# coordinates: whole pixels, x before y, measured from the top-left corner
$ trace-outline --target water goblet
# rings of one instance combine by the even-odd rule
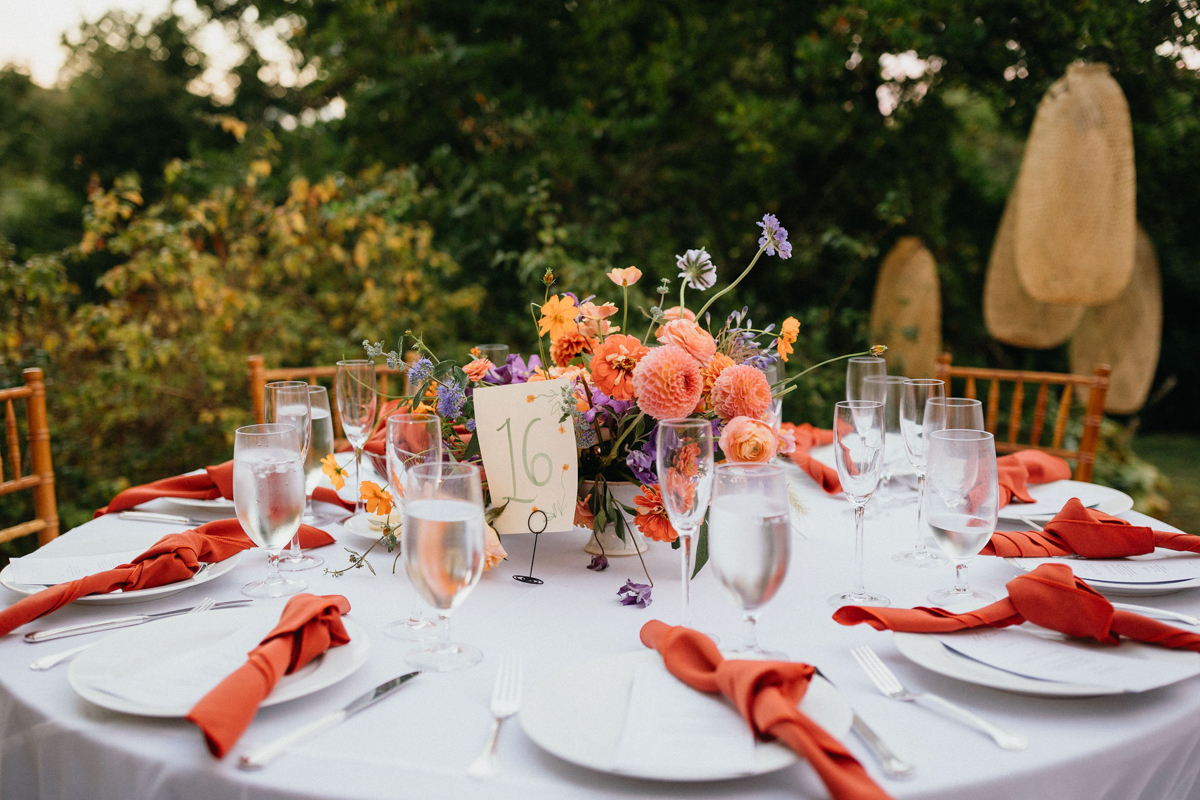
[[[306,494],[308,501],[303,521],[311,525],[318,520],[312,505],[312,494],[320,483],[323,475],[322,459],[335,453],[335,441],[331,409],[326,388],[318,385],[308,385],[311,422],[311,436],[305,464]]]
[[[338,411],[343,431],[355,454],[355,493],[357,497],[354,516],[365,514],[365,507],[361,492],[361,464],[363,448],[374,426],[377,400],[375,386],[376,375],[374,361],[357,359],[337,362],[335,380]]]
[[[945,397],[945,381],[932,379],[911,379],[905,382],[905,391],[901,406],[901,430],[904,448],[909,461],[918,477],[918,497],[916,526],[917,538],[914,547],[893,555],[893,561],[916,567],[931,567],[947,563],[946,558],[942,553],[927,547],[923,515],[926,480],[926,450],[931,430],[927,428],[929,402]]]
[[[948,429],[932,433],[928,453],[928,490],[925,500],[927,518],[936,542],[955,564],[955,586],[935,591],[927,597],[930,602],[943,607],[974,607],[997,600],[995,595],[968,587],[967,564],[988,542],[998,523],[999,493],[994,437],[985,431],[956,429]]]
[[[266,384],[264,388],[264,411],[266,423],[291,424],[299,434],[305,461],[306,517],[313,521],[310,497],[316,482],[312,479],[312,460],[313,456],[312,439],[314,430],[312,408],[313,388],[303,381],[280,381]],[[303,554],[297,535],[292,541],[286,556],[281,559],[279,566],[283,571],[300,571],[317,567],[324,563],[324,558]],[[320,468],[318,459],[315,469],[319,480]]]
[[[790,557],[790,513],[785,470],[778,465],[724,463],[716,466],[709,523],[708,544],[709,561],[718,579],[742,608],[746,634],[745,644],[731,652],[735,656],[787,661],[787,654],[762,649],[757,640],[757,621],[764,605],[774,597],[785,577]]]
[[[872,504],[874,509],[893,508],[897,505],[899,491],[892,487],[891,482],[897,472],[907,462],[900,424],[901,409],[907,378],[901,376],[883,375],[868,375],[864,380],[870,395],[883,395],[885,407],[885,426],[886,432],[883,470],[879,488]]]
[[[886,360],[880,357],[870,356],[857,356],[849,359],[847,363],[846,397],[847,401],[865,400],[883,403],[886,399],[883,386],[877,383],[868,384],[867,379],[871,377],[881,378],[886,376]]]
[[[855,522],[855,545],[856,581],[854,589],[831,596],[828,602],[833,606],[856,605],[888,606],[891,602],[886,597],[865,591],[863,578],[864,518],[866,506],[877,487],[882,469],[885,442],[884,403],[875,401],[857,400],[837,402],[835,411],[834,430],[834,448],[837,471],[844,493],[853,505]]]
[[[510,349],[507,344],[497,343],[478,344],[474,349],[479,352],[479,358],[485,358],[489,360],[496,366],[504,366],[506,362]]]
[[[265,579],[249,583],[242,588],[243,594],[258,598],[273,598],[291,595],[308,588],[306,581],[281,576],[279,569],[280,552],[298,531],[305,504],[303,458],[295,428],[290,424],[265,424],[241,427],[235,432],[233,498],[237,517],[246,535],[268,555],[268,573]]]
[[[974,430],[985,431],[983,410],[981,400],[955,397],[934,397],[929,399],[925,425],[927,433],[948,429]]]
[[[657,465],[662,499],[671,524],[681,539],[682,591],[682,625],[691,627],[690,596],[690,584],[693,542],[708,509],[713,480],[714,454],[711,422],[705,419],[685,419],[660,422],[657,429]]]
[[[786,365],[781,361],[776,360],[761,368],[771,388],[773,393],[781,391],[778,385],[785,379]],[[782,398],[773,397],[768,413],[768,422],[778,429],[782,421]]]

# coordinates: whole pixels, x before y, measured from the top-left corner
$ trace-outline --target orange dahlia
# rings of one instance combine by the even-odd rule
[[[581,354],[592,352],[594,341],[587,338],[576,330],[564,333],[552,341],[550,352],[552,360],[557,366],[566,367],[575,358]]]
[[[739,415],[759,419],[766,413],[772,402],[771,388],[763,372],[748,365],[734,365],[723,370],[713,385],[710,398],[714,409],[721,418],[727,421]]]
[[[628,401],[634,399],[634,388],[631,375],[638,363],[650,351],[636,337],[618,334],[610,336],[601,344],[595,347],[591,361],[592,379],[597,388],[613,399]]]
[[[710,400],[712,388],[716,380],[725,369],[734,365],[733,359],[722,353],[716,353],[709,362],[702,367],[701,374],[703,381],[702,398],[705,402]]]
[[[662,500],[659,488],[655,486],[641,486],[642,496],[636,497],[635,502],[638,512],[634,520],[635,525],[643,535],[655,541],[672,542],[677,538],[677,533],[670,523],[668,515]]]
[[[685,418],[694,410],[700,398],[703,384],[699,363],[684,350],[673,344],[650,349],[633,370],[632,378],[634,390],[641,410],[658,420]]]

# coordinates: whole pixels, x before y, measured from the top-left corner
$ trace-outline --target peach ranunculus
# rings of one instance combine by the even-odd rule
[[[712,386],[711,401],[714,409],[722,420],[730,420],[738,416],[761,418],[771,406],[772,398],[770,385],[762,371],[748,365],[734,365],[723,370]]]
[[[485,525],[485,548],[484,571],[488,571],[494,567],[506,558],[507,554],[502,544],[499,536],[491,525]]]
[[[587,338],[592,339],[605,337],[620,332],[621,327],[610,324],[608,320],[593,320],[585,318],[579,322],[579,332]]]
[[[548,334],[553,342],[566,333],[575,333],[578,328],[576,321],[578,313],[575,298],[565,295],[556,295],[549,298],[541,307],[542,316],[538,323],[540,336]]]
[[[635,525],[644,536],[656,541],[670,542],[675,541],[678,535],[671,524],[661,497],[660,489],[656,486],[641,486],[642,495],[635,498],[635,504],[637,508],[637,514],[634,520]]]
[[[792,345],[797,339],[800,326],[800,322],[794,317],[787,317],[782,325],[780,335],[776,342],[778,353],[781,360],[785,363],[788,361],[788,355],[794,351]]]
[[[694,312],[680,306],[676,306],[664,310],[661,320],[664,324],[659,326],[655,333],[656,338],[662,335],[664,331],[665,324],[678,319],[685,319],[695,321],[696,318]]]
[[[606,302],[600,305],[590,301],[583,304],[580,308],[580,313],[585,319],[598,321],[612,316],[617,313],[618,309],[612,302]]]
[[[634,390],[640,409],[657,420],[685,418],[693,412],[700,398],[703,382],[700,373],[700,367],[694,358],[681,348],[674,345],[665,345],[652,349],[639,361],[632,374]]]
[[[484,377],[495,365],[487,358],[476,358],[463,368],[469,380],[473,382],[481,381]]]
[[[658,341],[664,344],[672,344],[680,347],[686,351],[702,364],[706,364],[713,358],[717,346],[714,337],[694,321],[683,319],[679,319],[666,323],[658,337]]]
[[[595,386],[611,398],[624,401],[632,400],[635,395],[632,379],[632,374],[639,361],[650,351],[636,337],[618,334],[609,337],[601,344],[595,347],[590,365],[592,380]]]
[[[595,344],[595,340],[590,340],[577,330],[564,333],[552,342],[550,349],[551,358],[558,367],[566,367],[573,359],[582,354],[592,352]]]
[[[635,266],[631,266],[626,268],[615,268],[606,274],[617,286],[628,287],[634,285],[642,276],[642,271]]]
[[[753,463],[767,462],[777,454],[779,438],[776,431],[772,425],[761,420],[743,416],[736,416],[725,427],[720,438],[720,448],[730,462]]]

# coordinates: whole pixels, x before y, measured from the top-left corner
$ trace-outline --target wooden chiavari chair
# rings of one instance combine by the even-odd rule
[[[0,496],[31,488],[34,494],[35,519],[0,530],[0,543],[35,533],[41,546],[59,535],[59,526],[54,485],[54,478],[45,400],[45,388],[42,370],[37,368],[24,369],[24,386],[0,390],[0,399],[5,411],[5,440],[11,476],[4,476],[4,460],[0,458]],[[22,476],[22,458],[17,413],[13,402],[25,400],[26,415],[26,436],[29,450],[31,473]]]

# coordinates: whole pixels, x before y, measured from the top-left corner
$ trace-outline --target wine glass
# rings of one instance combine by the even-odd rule
[[[308,388],[311,420],[311,437],[305,463],[306,493],[308,502],[303,522],[311,524],[317,521],[312,505],[312,494],[320,483],[323,475],[322,459],[334,453],[334,434],[331,410],[326,387],[311,384]]]
[[[911,379],[906,381],[904,395],[901,406],[901,430],[905,453],[918,478],[917,539],[913,548],[893,555],[893,560],[910,566],[931,567],[946,563],[946,557],[938,551],[929,549],[926,543],[925,527],[922,522],[926,481],[926,449],[931,431],[927,428],[929,402],[933,400],[945,398],[945,381],[932,379]]]
[[[985,430],[983,409],[981,401],[974,399],[951,397],[935,397],[928,401],[929,406],[926,412],[926,429],[927,433],[948,429],[977,430],[981,431]]]
[[[297,532],[305,506],[304,462],[295,428],[290,424],[266,424],[241,427],[235,432],[233,496],[237,518],[250,539],[268,554],[267,578],[244,585],[242,592],[250,597],[273,598],[291,595],[308,588],[305,580],[282,577],[278,568],[281,550]]]
[[[709,561],[718,579],[742,607],[747,635],[745,645],[731,652],[736,656],[788,660],[785,653],[762,650],[757,641],[756,624],[763,606],[774,597],[785,577],[790,557],[790,517],[786,473],[779,465],[724,463],[716,466],[708,534]]]
[[[776,386],[786,378],[785,372],[786,366],[782,361],[775,361],[763,366],[762,370],[773,393],[781,390]],[[778,429],[782,421],[782,398],[773,397],[768,414],[768,422]]]
[[[266,423],[291,424],[300,435],[305,462],[306,516],[312,520],[311,503],[307,498],[311,497],[310,480],[310,462],[313,454],[311,445],[313,426],[311,403],[313,387],[302,381],[280,381],[266,384],[264,388],[264,407]],[[301,549],[298,534],[293,540],[287,555],[280,560],[280,569],[287,571],[300,571],[316,567],[324,563],[324,558],[304,554]],[[318,460],[315,470],[319,476],[320,468]]]
[[[906,461],[905,450],[901,430],[900,417],[905,385],[908,379],[902,376],[883,375],[885,376],[868,375],[864,382],[870,395],[883,395],[885,407],[885,427],[886,431],[884,460],[878,496],[875,501],[875,508],[894,508],[898,501],[898,491],[891,488],[891,480]]]
[[[337,361],[335,379],[338,410],[343,432],[355,451],[355,493],[357,497],[354,516],[365,514],[365,507],[361,492],[361,464],[363,447],[373,428],[376,413],[375,366],[373,361],[358,359]]]
[[[690,598],[690,583],[693,541],[708,509],[713,480],[714,455],[712,425],[708,419],[687,419],[660,422],[657,429],[657,469],[660,480],[661,496],[671,524],[681,539],[682,589],[682,625],[691,627]]]
[[[479,351],[479,358],[485,358],[489,360],[496,366],[504,366],[506,362],[510,349],[507,344],[495,343],[478,344],[475,349]]]
[[[829,604],[839,607],[852,604],[861,605],[889,606],[891,601],[887,597],[867,592],[864,587],[863,574],[863,532],[865,507],[877,487],[882,470],[885,444],[884,403],[876,401],[857,400],[837,402],[835,411],[834,430],[834,448],[837,471],[844,492],[854,507],[855,533],[856,584],[853,590],[836,594],[829,598]]]
[[[480,469],[471,463],[417,463],[406,470],[402,552],[407,574],[421,597],[438,611],[438,637],[428,648],[410,651],[406,656],[408,663],[420,669],[443,672],[469,667],[481,661],[482,652],[472,645],[450,642],[449,615],[466,598],[483,573],[486,547],[484,510]]]
[[[995,446],[992,434],[977,430],[948,429],[931,433],[928,457],[928,475],[929,489],[925,497],[926,515],[938,544],[954,562],[956,570],[955,587],[934,591],[927,597],[930,602],[943,607],[975,606],[997,600],[993,594],[968,588],[967,564],[988,542],[998,522],[999,492]]]
[[[386,449],[388,480],[397,502],[403,502],[406,476],[410,468],[418,464],[442,462],[443,444],[440,418],[432,414],[397,413],[388,417]],[[434,635],[435,621],[424,614],[414,589],[410,613],[407,618],[395,621],[385,626],[384,631],[387,635],[403,640],[417,641],[429,639]]]
[[[864,400],[885,403],[884,387],[876,383],[867,384],[867,377],[874,377],[881,378],[886,376],[886,363],[884,358],[872,356],[857,356],[849,359],[847,365],[846,396],[847,401]]]

